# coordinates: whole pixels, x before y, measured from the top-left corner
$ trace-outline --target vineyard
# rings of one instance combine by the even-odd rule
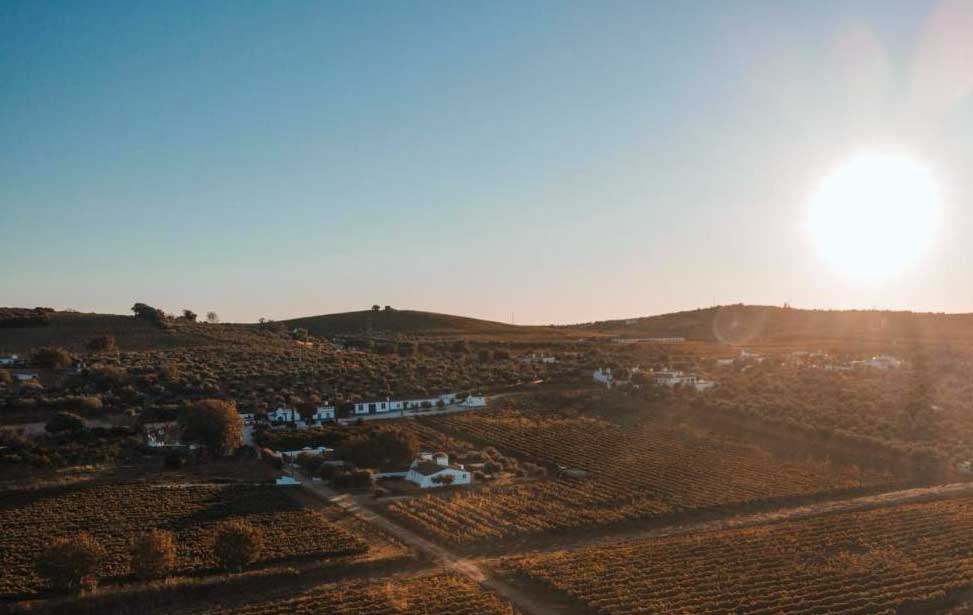
[[[493,446],[513,456],[551,466],[558,465],[582,471],[582,477],[526,482],[442,495],[435,494],[391,504],[390,513],[439,539],[458,545],[539,533],[669,515],[685,511],[795,497],[895,482],[890,475],[813,461],[790,463],[743,444],[651,423],[625,429],[603,420],[552,415],[524,414],[512,409],[494,413],[453,415],[428,419],[429,424],[476,444]]]
[[[475,583],[468,579],[448,574],[438,574],[405,579],[348,582],[316,587],[296,595],[252,603],[242,607],[227,609],[217,607],[198,612],[198,615],[306,615],[321,613],[332,615],[515,615],[516,611],[495,596],[485,592]]]
[[[176,533],[179,573],[193,573],[211,565],[208,534],[216,523],[231,518],[243,518],[264,531],[265,547],[258,564],[295,558],[334,557],[363,553],[368,549],[365,543],[329,521],[319,512],[303,508],[275,487],[211,485],[195,486],[165,486],[139,483],[8,491],[0,492],[0,570],[0,600],[28,594],[39,590],[42,582],[35,576],[33,563],[37,553],[54,539],[81,531],[90,532],[110,554],[103,574],[110,577],[129,574],[128,548],[133,538],[146,529],[159,527]]]
[[[511,558],[507,571],[566,593],[599,614],[614,615],[635,613],[756,614],[782,613],[809,614],[894,613],[905,604],[940,599],[950,590],[968,587],[973,579],[973,497],[826,516],[753,528],[720,531],[669,538],[634,540],[610,546]]]

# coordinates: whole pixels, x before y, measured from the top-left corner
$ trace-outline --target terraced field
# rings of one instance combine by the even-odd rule
[[[607,615],[625,615],[638,613],[683,614],[834,614],[895,613],[908,604],[923,613],[948,592],[973,586],[973,496],[957,499],[822,516],[776,524],[663,538],[639,539],[607,546],[514,557],[503,565],[507,573],[568,595],[595,612]]]
[[[224,608],[217,606],[194,612],[194,615],[303,615],[320,614],[341,615],[516,615],[517,611],[497,597],[484,591],[474,581],[450,574],[435,574],[404,579],[382,579],[331,584],[315,587],[293,596],[259,601],[235,608]]]
[[[265,547],[258,564],[291,559],[336,557],[363,553],[368,549],[365,543],[329,521],[319,512],[303,508],[276,487],[215,485],[171,486],[137,483],[0,491],[0,600],[29,595],[41,588],[41,581],[34,573],[34,558],[53,539],[83,531],[92,534],[108,552],[109,557],[102,574],[109,577],[128,574],[129,570],[128,549],[135,536],[149,528],[167,529],[176,533],[179,573],[192,573],[210,566],[209,534],[215,523],[232,518],[242,518],[264,530]]]
[[[454,544],[470,544],[554,531],[654,518],[679,512],[786,499],[824,493],[834,494],[866,486],[897,484],[891,475],[812,461],[797,463],[784,461],[758,449],[736,442],[649,423],[627,429],[603,420],[522,413],[510,410],[493,413],[452,415],[428,419],[428,424],[477,445],[490,445],[517,457],[553,467],[560,466],[582,471],[579,478],[563,478],[489,487],[445,495],[434,494],[392,504],[388,510],[397,518],[441,540]]]

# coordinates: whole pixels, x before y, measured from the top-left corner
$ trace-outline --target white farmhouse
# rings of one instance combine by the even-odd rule
[[[384,401],[364,402],[359,402],[354,404],[354,414],[359,415],[390,412],[391,408],[389,399]]]
[[[289,423],[301,421],[301,414],[296,410],[291,408],[279,407],[276,409],[267,413],[267,419],[271,422],[285,422]]]
[[[432,488],[453,485],[465,485],[471,483],[471,474],[461,465],[450,465],[448,456],[444,453],[421,453],[411,465],[406,475],[406,480],[415,484],[422,488]]]
[[[17,364],[19,360],[19,356],[15,354],[7,356],[0,356],[0,366],[11,366]]]
[[[478,408],[485,407],[487,404],[485,396],[479,395],[469,395],[459,404],[461,407],[470,408]]]
[[[892,356],[886,355],[879,355],[866,360],[862,363],[866,366],[876,369],[882,370],[895,369],[901,366],[902,361]]]
[[[594,381],[604,384],[609,387],[611,387],[614,381],[614,379],[611,368],[600,368],[594,371],[593,376]]]
[[[315,411],[310,418],[312,421],[320,423],[320,422],[331,421],[335,419],[335,413],[336,409],[335,406],[323,405],[317,407]]]

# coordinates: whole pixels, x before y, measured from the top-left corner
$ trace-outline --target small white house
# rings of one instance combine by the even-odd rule
[[[465,485],[471,483],[471,474],[461,465],[450,465],[448,455],[441,453],[432,454],[428,453],[421,453],[411,465],[406,475],[406,480],[415,484],[422,488],[432,488],[453,485]]]
[[[673,387],[678,385],[689,386],[695,386],[697,379],[694,375],[685,374],[681,371],[668,370],[653,372],[653,378],[656,385]]]
[[[15,379],[19,382],[28,382],[37,380],[37,374],[30,372],[24,372],[22,373],[17,373],[14,375]]]
[[[16,364],[19,360],[19,356],[15,354],[11,355],[5,356],[0,356],[0,366],[11,366]]]
[[[267,413],[267,419],[271,422],[288,422],[288,423],[301,421],[301,414],[295,409],[283,407],[280,407]]]
[[[333,421],[335,418],[335,414],[336,408],[333,406],[323,405],[317,407],[314,413],[311,417],[311,420],[317,422]]]
[[[487,406],[486,397],[481,395],[469,395],[459,404],[461,407],[468,408],[481,408]]]
[[[383,401],[359,402],[354,404],[354,414],[360,415],[390,412],[390,401],[386,399]]]
[[[866,360],[862,363],[865,365],[872,368],[882,370],[895,369],[901,366],[902,361],[894,357],[886,355],[879,355]]]
[[[593,372],[593,380],[607,386],[611,387],[614,382],[614,377],[611,368],[599,368]]]

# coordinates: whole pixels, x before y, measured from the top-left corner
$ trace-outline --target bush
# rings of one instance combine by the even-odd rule
[[[76,414],[69,412],[58,412],[45,426],[45,430],[50,433],[56,433],[69,432],[76,433],[84,430],[84,420]]]
[[[259,556],[263,548],[263,532],[244,520],[231,520],[223,523],[216,530],[214,545],[214,556],[216,560],[222,567],[233,570],[239,570],[255,561]]]
[[[36,561],[36,568],[39,575],[47,580],[55,588],[65,590],[78,590],[93,589],[97,584],[97,573],[107,553],[96,540],[88,534],[80,533],[72,537],[57,539],[40,553]]]
[[[338,457],[361,467],[396,468],[407,466],[415,457],[419,449],[419,442],[417,436],[413,433],[391,429],[390,430],[372,431],[349,439],[338,451]]]
[[[114,337],[110,335],[102,335],[90,339],[86,344],[86,349],[90,352],[110,352],[116,348],[116,342]]]
[[[34,367],[53,369],[63,368],[71,365],[73,360],[70,354],[62,348],[56,347],[44,347],[34,350],[30,355],[30,362]]]
[[[242,441],[242,421],[234,403],[215,399],[205,399],[195,403],[182,413],[180,420],[185,429],[184,438],[193,441],[197,441],[209,447],[213,453],[219,456],[230,454],[240,446]]]
[[[165,455],[164,462],[164,468],[171,470],[177,470],[187,465],[188,460],[184,454],[174,450],[169,452]]]
[[[176,549],[174,535],[169,531],[154,529],[139,536],[133,543],[130,550],[132,571],[140,579],[164,578],[176,565]]]
[[[373,477],[371,472],[367,470],[355,470],[351,471],[345,471],[336,473],[332,479],[332,483],[335,488],[344,489],[349,489],[364,488],[372,486],[373,482]]]

